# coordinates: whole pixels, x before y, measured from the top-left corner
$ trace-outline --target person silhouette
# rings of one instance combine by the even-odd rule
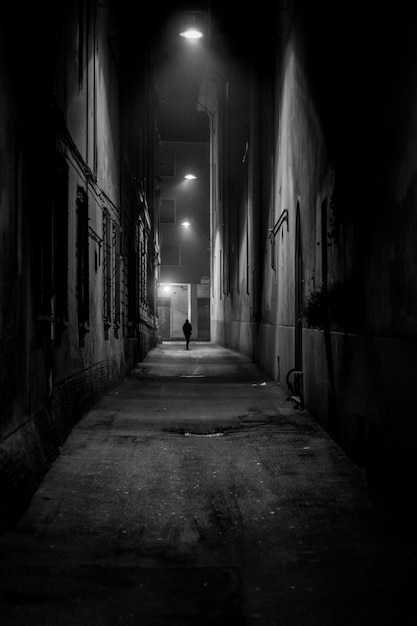
[[[188,319],[186,319],[184,324],[183,327],[183,331],[186,341],[186,348],[188,351],[189,347],[189,344],[192,332],[192,326],[190,323]]]

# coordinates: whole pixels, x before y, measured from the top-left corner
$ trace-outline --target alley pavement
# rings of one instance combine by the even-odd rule
[[[21,519],[0,538],[0,623],[4,626],[111,626],[116,625],[159,626],[384,626],[417,624],[416,591],[417,552],[414,529],[370,491],[361,469],[353,464],[307,412],[294,407],[284,390],[255,366],[247,357],[213,344],[193,342],[187,352],[183,343],[164,343],[154,348],[120,385],[106,395],[77,423]]]

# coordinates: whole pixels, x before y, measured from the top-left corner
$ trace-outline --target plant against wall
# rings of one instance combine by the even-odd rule
[[[302,313],[304,319],[308,328],[317,328],[322,329],[324,326],[326,318],[326,300],[324,292],[321,290],[313,291],[308,294],[306,299],[306,303]]]
[[[356,327],[360,322],[362,318],[362,313],[361,304],[363,300],[360,295],[360,282],[351,276],[343,281],[339,281],[330,286],[326,289],[317,290],[309,293],[306,299],[306,303],[303,312],[303,317],[308,328],[314,328],[323,329],[326,323],[342,327]]]

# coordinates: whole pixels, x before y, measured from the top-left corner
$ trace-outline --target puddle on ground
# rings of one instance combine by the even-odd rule
[[[199,433],[188,431],[184,432],[184,436],[189,437],[220,437],[225,435],[225,433],[223,432],[219,432]]]

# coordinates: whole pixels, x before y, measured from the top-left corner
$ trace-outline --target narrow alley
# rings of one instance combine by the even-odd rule
[[[210,343],[194,342],[186,352],[183,342],[167,342],[154,347],[120,384],[102,398],[73,429],[21,519],[0,538],[1,623],[5,626],[112,626],[116,624],[138,624],[145,626],[226,624],[240,626],[379,626],[417,624],[415,597],[417,554],[414,532],[372,494],[361,471],[304,410],[294,408],[283,389],[240,353]]]

